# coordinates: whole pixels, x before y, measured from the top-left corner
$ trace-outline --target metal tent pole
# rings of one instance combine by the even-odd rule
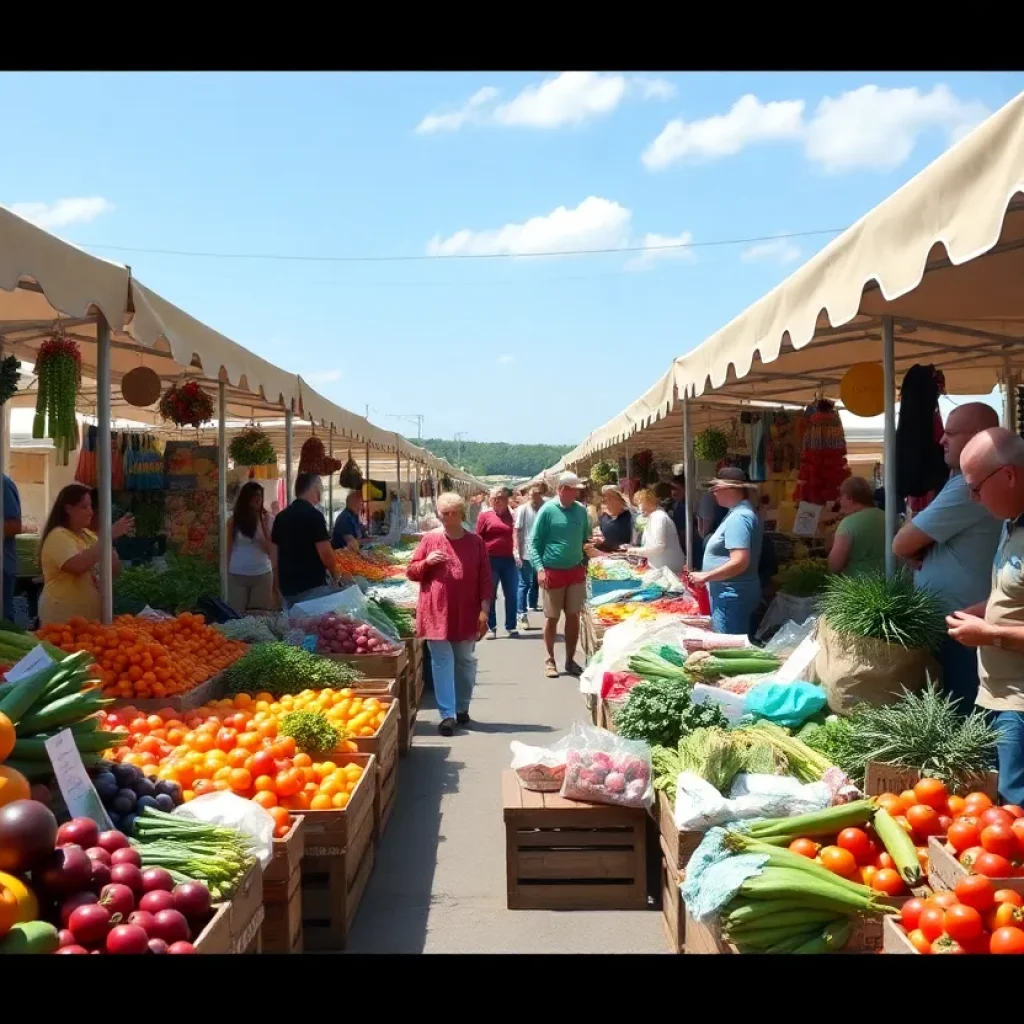
[[[293,430],[293,414],[290,408],[285,411],[285,447],[286,473],[285,477],[286,487],[286,496],[285,505],[289,505],[293,497],[293,447],[294,443]]]
[[[694,569],[693,561],[694,541],[694,521],[696,510],[696,467],[693,451],[691,417],[688,395],[684,393],[682,400],[685,489],[685,504],[686,524],[685,529],[686,551],[686,565],[688,569]]]
[[[885,567],[887,576],[892,577],[896,570],[896,558],[892,547],[897,528],[899,505],[896,456],[896,388],[893,319],[889,316],[882,316],[881,323],[884,387],[884,430],[883,441],[885,508]]]
[[[370,445],[367,440],[365,451],[364,501],[367,535],[369,535],[371,523],[370,501],[371,497],[370,482]]]
[[[113,613],[112,484],[111,421],[111,354],[109,325],[104,315],[99,312],[96,323],[97,351],[97,477],[99,504],[98,515],[99,542],[100,546],[99,579],[101,622],[105,625],[111,624]]]
[[[333,499],[334,486],[333,485],[333,472],[329,475],[328,486],[328,522],[329,528],[333,529],[334,512]],[[334,450],[334,428],[332,424],[329,428],[329,437],[328,454],[329,458],[333,458]]]
[[[218,401],[217,406],[218,424],[217,428],[218,444],[218,504],[219,508],[218,531],[221,599],[226,602],[228,598],[227,505],[227,472],[226,411],[226,383],[221,380],[218,384]]]
[[[1015,378],[1009,357],[1004,357],[1003,366],[1003,373],[1005,393],[1004,427],[1016,433],[1019,427],[1016,421],[1016,407]]]
[[[402,496],[401,489],[402,485],[401,462],[400,440],[396,431],[395,435],[396,451],[396,495],[398,503],[397,514],[401,520],[402,510]]]

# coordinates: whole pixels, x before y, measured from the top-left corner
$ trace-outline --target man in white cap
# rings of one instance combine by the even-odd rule
[[[588,541],[589,525],[587,510],[577,499],[581,481],[574,473],[564,472],[558,478],[557,499],[547,502],[538,510],[529,542],[530,561],[536,572],[542,595],[542,603],[545,616],[544,637],[546,653],[545,674],[549,679],[559,676],[553,652],[559,619],[564,613],[565,621],[564,635],[566,652],[565,671],[571,676],[579,676],[583,671],[574,658],[579,635],[579,617],[586,598],[586,570],[584,546]]]

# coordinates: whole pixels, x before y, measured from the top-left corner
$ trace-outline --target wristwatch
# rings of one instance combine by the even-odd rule
[[[992,645],[998,648],[1002,649],[1004,646],[1002,637],[997,636],[993,638]]]

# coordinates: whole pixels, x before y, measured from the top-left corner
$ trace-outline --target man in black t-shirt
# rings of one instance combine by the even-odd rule
[[[295,501],[275,517],[272,529],[272,557],[276,583],[285,607],[331,594],[336,588],[337,572],[326,521],[315,505],[321,500],[322,482],[318,475],[311,473],[299,473],[295,486]]]

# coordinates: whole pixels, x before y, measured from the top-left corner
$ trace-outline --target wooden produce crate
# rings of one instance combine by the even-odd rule
[[[382,768],[378,767],[376,779],[374,814],[374,842],[378,847],[383,834],[389,822],[394,809],[397,797],[398,766],[396,758],[387,774]]]
[[[199,935],[193,939],[193,945],[197,954],[207,954],[220,955],[232,952],[229,922],[229,903],[214,904],[212,917]]]
[[[361,679],[345,684],[345,688],[350,688],[361,697],[372,696],[379,696],[397,697],[397,680],[379,679]]]
[[[424,641],[418,638],[405,641],[410,652],[412,672],[414,702],[417,708],[421,705],[423,692],[425,687],[424,668],[424,661],[429,655]]]
[[[685,950],[686,920],[685,907],[679,887],[683,879],[682,874],[673,864],[674,858],[663,837],[659,837],[661,850],[661,899],[663,928],[671,951],[676,954],[682,954]]]
[[[704,838],[704,833],[696,831],[680,831],[675,824],[673,804],[664,792],[658,790],[657,801],[652,810],[656,817],[665,855],[674,870],[680,874],[684,871],[690,858]]]
[[[260,865],[255,863],[237,887],[228,905],[228,923],[230,934],[230,951],[236,953],[252,951],[254,937],[258,938],[264,917],[262,871]]]
[[[331,655],[332,659],[354,666],[368,678],[395,680],[399,706],[398,728],[399,732],[399,753],[404,755],[410,748],[416,714],[411,701],[411,687],[409,683],[409,658],[407,650],[403,649],[394,654],[350,655]]]
[[[507,909],[572,910],[641,910],[647,908],[646,845],[647,815],[644,810],[566,800],[557,794],[523,789],[510,769],[502,774],[503,812],[506,834]]]
[[[302,948],[301,866],[305,842],[304,817],[298,816],[287,835],[273,841],[273,859],[263,875],[264,920],[261,933],[263,953],[300,953]]]
[[[953,890],[960,879],[966,877],[969,873],[945,847],[944,841],[934,836],[929,838],[928,847],[929,872],[928,879],[933,889],[946,890]],[[1024,895],[1024,878],[1020,877],[990,879],[995,889],[1010,889]]]
[[[864,791],[866,796],[878,796],[884,793],[898,793],[911,788],[923,777],[918,770],[874,762],[869,762],[866,771]],[[970,781],[963,793],[975,791],[983,792],[995,801],[997,797],[998,776],[996,772],[989,772]]]
[[[920,955],[909,939],[898,917],[894,916],[886,916],[883,922],[883,944],[882,951],[886,954],[903,954]]]
[[[375,755],[377,764],[375,786],[374,831],[374,843],[378,844],[392,813],[397,792],[397,775],[400,744],[399,726],[400,722],[398,702],[393,698],[382,697],[380,702],[391,704],[383,722],[374,737],[353,737],[351,741],[356,743],[360,752]]]
[[[177,712],[185,712],[193,710],[213,700],[221,698],[224,694],[226,684],[224,673],[219,673],[185,693],[159,698],[148,699],[116,698],[111,706],[112,709],[131,706],[145,712],[157,712],[166,708],[170,708]]]
[[[375,826],[376,758],[371,754],[358,753],[347,755],[335,755],[333,759],[339,766],[355,763],[363,767],[364,772],[345,809],[303,812],[305,845],[301,869],[301,893],[303,944],[306,950],[341,950],[345,948],[350,930],[374,863],[373,831]]]

